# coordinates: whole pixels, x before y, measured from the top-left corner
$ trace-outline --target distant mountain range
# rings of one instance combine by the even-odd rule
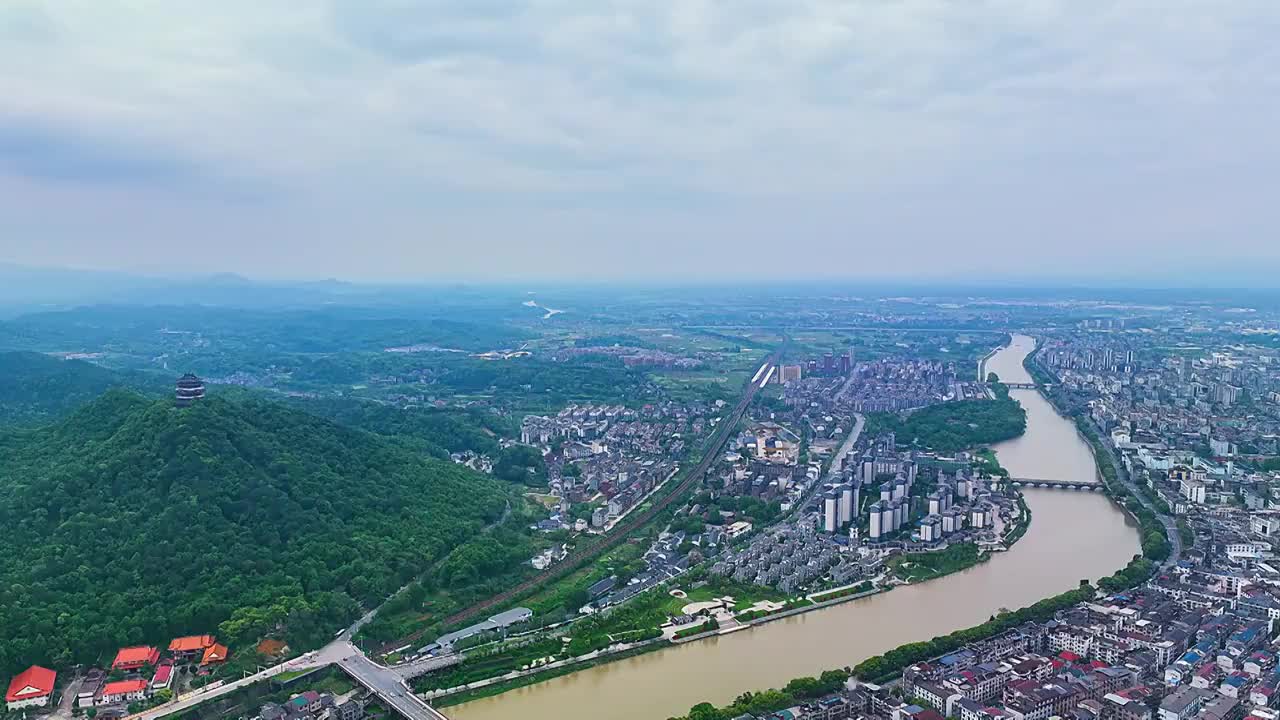
[[[335,279],[284,281],[255,280],[236,273],[182,274],[159,276],[109,271],[32,267],[0,263],[0,313],[10,315],[42,308],[92,304],[199,304],[270,308],[311,306],[333,303],[383,304],[412,303],[479,294],[526,298],[525,292],[533,289],[570,291],[590,295],[665,289],[676,289],[716,295],[726,292],[754,294],[760,293],[857,294],[870,296],[1005,297],[1101,297],[1124,299],[1133,296],[1149,296],[1217,299],[1271,297],[1280,295],[1280,265],[1273,261],[1220,262],[1187,268],[1167,260],[1153,259],[1153,264],[1137,275],[1100,263],[1097,274],[1086,276],[1047,273],[1023,276],[950,277],[924,268],[919,276],[827,278],[815,281],[783,278],[760,280],[709,277],[705,284],[674,283],[664,278],[638,278],[624,282],[593,283],[589,281],[554,282],[533,278],[517,287],[508,281],[490,284],[437,280],[419,282],[356,283]]]
[[[350,294],[369,295],[373,290],[335,281],[287,283],[268,283],[256,281],[234,273],[165,277],[85,270],[37,268],[0,264],[0,308],[8,308],[8,315],[53,307],[105,303],[120,304],[201,304],[255,307],[310,306],[333,301]]]

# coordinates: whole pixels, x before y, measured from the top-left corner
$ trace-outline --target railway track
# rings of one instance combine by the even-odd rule
[[[656,500],[651,507],[628,519],[602,538],[576,550],[559,563],[540,574],[532,577],[509,589],[445,618],[443,625],[447,627],[468,621],[526,595],[579,569],[629,539],[632,534],[645,526],[702,479],[718,456],[751,402],[761,387],[761,383],[755,379],[748,382],[738,403],[710,439],[699,461],[672,490]],[[426,628],[389,645],[393,646],[413,643],[421,639]],[[775,366],[782,353],[781,347],[770,354],[765,361],[766,366]]]

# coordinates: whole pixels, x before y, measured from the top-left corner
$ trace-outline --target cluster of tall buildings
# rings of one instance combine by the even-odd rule
[[[845,395],[853,409],[859,412],[897,412],[954,400],[986,398],[985,388],[971,380],[960,378],[955,363],[920,360],[885,359],[857,364],[851,373],[851,383]]]
[[[780,365],[777,369],[776,381],[784,385],[801,380],[804,377],[835,377],[851,374],[853,367],[853,353],[851,351],[837,355],[833,352],[828,352],[819,358],[810,358],[800,364]]]
[[[1072,347],[1059,347],[1048,349],[1041,353],[1041,360],[1047,366],[1052,368],[1125,373],[1134,372],[1137,366],[1136,352],[1128,348],[1099,347],[1088,345]]]
[[[823,495],[823,528],[825,532],[834,533],[849,526],[853,521],[855,513],[860,501],[860,486],[856,483],[845,483],[828,488]]]
[[[1009,505],[1011,501],[973,474],[967,460],[955,460],[896,450],[896,438],[889,432],[860,452],[852,452],[840,459],[840,482],[827,485],[821,495],[822,528],[826,533],[849,532],[853,538],[861,528],[871,542],[883,541],[906,527],[915,533],[921,543],[934,543],[967,528],[978,530],[992,527],[1001,513],[1000,504]],[[928,467],[926,479],[937,485],[917,487],[924,467]],[[865,505],[863,499],[869,491],[875,499]]]

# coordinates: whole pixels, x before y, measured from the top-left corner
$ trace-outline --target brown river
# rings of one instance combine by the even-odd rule
[[[870,656],[908,642],[919,641],[981,623],[1002,608],[1017,608],[1075,587],[1081,579],[1096,580],[1119,569],[1139,550],[1137,532],[1122,513],[1099,494],[1068,490],[1030,489],[1023,491],[1034,518],[1028,532],[1013,548],[974,568],[939,579],[703,641],[673,647],[589,669],[448,709],[446,714],[454,720],[596,720],[661,720],[687,712],[692,705],[705,701],[723,705],[745,691],[779,687],[791,679],[857,663]],[[1028,411],[1028,428],[1024,436],[996,446],[999,460],[1015,478],[1094,480],[1096,472],[1090,451],[1069,423],[1035,390],[1015,390],[1011,393]],[[1031,382],[1021,363],[1034,346],[1033,338],[1015,335],[1013,342],[987,361],[986,368],[1009,382]]]

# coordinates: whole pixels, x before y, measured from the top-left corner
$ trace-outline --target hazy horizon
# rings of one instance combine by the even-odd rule
[[[669,289],[700,290],[738,289],[775,292],[794,291],[801,295],[848,294],[887,297],[895,292],[908,293],[909,297],[971,293],[977,298],[988,292],[999,294],[1027,291],[1035,294],[1084,293],[1207,291],[1280,292],[1280,279],[1270,269],[1245,269],[1229,283],[1224,276],[1200,273],[1158,276],[1161,281],[1137,281],[1123,275],[1076,275],[1041,276],[1020,274],[969,276],[946,275],[856,276],[808,278],[792,275],[693,278],[677,276],[634,275],[619,279],[541,276],[492,276],[488,277],[440,276],[377,278],[246,273],[233,270],[197,272],[138,271],[71,266],[35,266],[0,261],[0,281],[21,280],[31,283],[97,280],[120,287],[175,286],[284,288],[349,288],[371,290],[472,288],[529,291],[595,289],[639,290]]]
[[[0,78],[0,234],[0,262],[154,274],[193,269],[283,280],[328,278],[367,282],[860,280],[1100,282],[1149,286],[1280,284],[1280,206],[1272,196],[1280,149],[1271,128],[1280,108],[1280,5],[1266,0],[1177,5],[1151,0],[1102,0],[1086,9],[1067,0],[946,4],[934,0],[678,3],[352,0],[279,4],[170,2],[116,6],[12,0],[0,8],[0,61],[17,71]]]

